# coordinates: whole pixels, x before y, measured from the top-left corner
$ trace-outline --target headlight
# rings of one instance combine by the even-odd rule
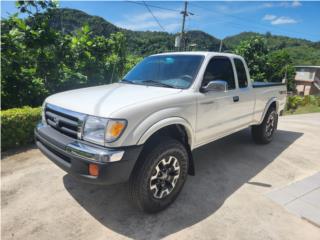
[[[108,119],[107,121],[107,119],[90,116],[88,116],[86,120],[83,132],[83,139],[87,141],[102,145],[104,145],[105,133],[105,131]]]
[[[88,116],[85,123],[83,133],[83,139],[87,141],[95,143],[100,145],[104,145],[106,142],[110,142],[114,141],[120,137],[124,130],[126,126],[126,121],[124,120],[116,120],[96,117],[92,116]]]

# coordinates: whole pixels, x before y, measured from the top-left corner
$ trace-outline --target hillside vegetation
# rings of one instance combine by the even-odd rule
[[[267,46],[271,51],[286,50],[290,56],[293,60],[294,65],[320,65],[320,42],[312,42],[307,40],[287,37],[285,36],[281,36],[271,35],[270,33],[262,34],[251,32],[245,32],[229,37],[225,38],[224,41],[228,49],[233,49],[239,45],[241,41],[248,40],[253,37],[261,37],[265,38]]]
[[[54,28],[64,33],[71,33],[82,27],[84,23],[88,24],[94,35],[102,35],[107,37],[111,34],[119,31],[123,32],[127,40],[128,51],[133,54],[143,56],[165,51],[174,51],[174,41],[175,35],[166,32],[144,31],[133,31],[120,28],[100,17],[90,15],[79,10],[71,9],[57,8],[45,13],[50,16],[50,25]],[[307,40],[273,35],[269,33],[263,34],[252,32],[244,32],[233,36],[227,37],[223,41],[223,51],[233,51],[239,45],[241,41],[248,40],[253,37],[262,37],[266,39],[267,47],[271,51],[286,50],[293,60],[293,64],[298,65],[320,65],[320,42],[312,42]],[[195,44],[195,46],[187,50],[219,51],[220,40],[209,34],[202,31],[188,31],[186,35],[188,44]]]
[[[107,84],[119,81],[130,69],[146,55],[162,52],[175,51],[174,42],[175,35],[164,32],[140,31],[131,31],[117,27],[102,18],[90,15],[78,10],[56,8],[51,0],[45,1],[17,1],[17,12],[28,14],[28,18],[21,18],[15,14],[1,21],[1,87],[2,109],[26,106],[39,106],[47,96],[54,93],[77,88]],[[223,51],[233,52],[241,55],[246,59],[252,78],[256,81],[270,81],[279,82],[287,75],[287,90],[294,91],[294,64],[320,64],[320,44],[305,40],[278,36],[272,36],[269,32],[265,35],[249,32],[226,38],[222,47]],[[188,50],[219,51],[220,40],[202,31],[188,31],[186,35]]]

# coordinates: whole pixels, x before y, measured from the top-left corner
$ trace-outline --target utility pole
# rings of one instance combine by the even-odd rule
[[[223,51],[222,50],[223,40],[221,38],[220,43],[219,52]]]
[[[189,15],[187,11],[188,2],[186,1],[185,0],[184,7],[184,11],[181,11],[182,16],[183,14],[182,23],[182,27],[180,37],[181,35],[180,40],[180,45],[179,50],[182,51],[180,50],[185,50],[186,48],[184,33],[185,23],[186,16],[188,16]]]

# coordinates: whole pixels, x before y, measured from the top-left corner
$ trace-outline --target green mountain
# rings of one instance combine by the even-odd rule
[[[149,54],[175,50],[174,43],[175,35],[166,32],[146,31],[133,31],[120,28],[100,17],[90,15],[79,10],[71,9],[61,8],[49,10],[46,14],[50,14],[50,23],[52,27],[62,32],[67,33],[74,32],[84,24],[88,24],[94,35],[101,35],[108,36],[112,33],[119,31],[123,32],[126,36],[128,44],[128,49],[130,53],[144,56]],[[294,60],[294,64],[301,65],[307,64],[320,65],[320,42],[314,42],[302,39],[273,35],[269,33],[263,34],[252,32],[245,32],[223,39],[223,51],[231,51],[242,41],[255,36],[260,36],[266,38],[268,48],[275,51],[282,49],[286,49]],[[186,40],[190,50],[219,51],[220,40],[202,31],[188,31],[186,35]]]
[[[268,47],[272,50],[276,50],[288,47],[305,46],[314,44],[313,43],[313,42],[306,40],[302,39],[292,38],[284,36],[270,35],[272,34],[268,32],[265,34],[261,34],[253,32],[243,32],[241,33],[230,37],[226,37],[224,40],[225,44],[229,47],[232,48],[239,44],[240,42],[244,40],[248,40],[250,38],[258,36],[260,37],[264,37],[266,38]]]
[[[94,35],[101,35],[108,36],[114,32],[120,31],[125,34],[128,41],[128,48],[131,53],[139,55],[146,55],[166,51],[174,51],[175,49],[174,45],[175,35],[166,32],[146,31],[133,31],[117,27],[100,17],[90,15],[79,10],[63,8],[52,9],[46,13],[50,16],[50,23],[52,27],[64,33],[69,33],[74,32],[84,24],[88,24]],[[217,51],[219,48],[220,40],[202,31],[189,31],[186,35],[187,37],[187,41],[190,45],[191,43],[196,44],[197,50],[204,50]]]
[[[258,36],[266,38],[268,49],[276,51],[276,50],[285,49],[289,53],[293,60],[295,65],[320,65],[320,42],[313,42],[308,40],[288,37],[284,36],[271,35],[270,33],[262,34],[257,33],[253,32],[244,32],[239,34],[225,38],[224,42],[229,50],[237,46],[241,41],[246,40],[252,37]]]
[[[57,8],[55,9],[48,9],[50,10],[44,14],[49,15],[50,23],[52,27],[64,33],[69,33],[74,32],[85,24],[88,24],[95,35],[101,35],[108,36],[114,32],[123,30],[119,28],[100,17],[90,15],[82,11],[74,9],[62,8]],[[42,14],[39,14],[41,18]]]

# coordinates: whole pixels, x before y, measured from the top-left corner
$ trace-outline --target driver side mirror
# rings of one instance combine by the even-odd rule
[[[213,80],[215,81],[210,81],[206,86],[202,86],[200,90],[200,91],[204,93],[207,92],[215,91],[216,92],[226,92],[227,90],[228,85],[226,81],[222,80]]]

